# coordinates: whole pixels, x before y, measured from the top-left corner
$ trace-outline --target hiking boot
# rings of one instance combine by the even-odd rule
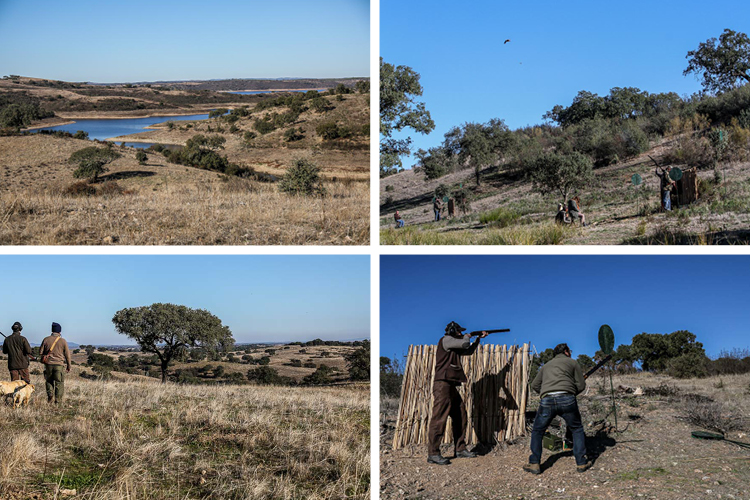
[[[476,458],[477,454],[474,452],[467,449],[465,449],[460,451],[455,454],[456,458]]]
[[[427,459],[427,462],[439,465],[446,465],[450,464],[450,461],[446,458],[441,455],[429,455]]]
[[[537,475],[542,473],[541,472],[540,464],[535,464],[529,463],[523,466],[524,471]]]
[[[576,468],[577,472],[582,473],[586,471],[591,468],[593,464],[592,463],[591,461],[587,461],[586,463],[581,465],[577,465]]]

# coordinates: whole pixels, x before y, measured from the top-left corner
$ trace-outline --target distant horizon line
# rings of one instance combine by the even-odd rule
[[[256,80],[260,81],[265,80],[283,81],[292,80],[341,80],[370,79],[370,76],[324,77],[314,77],[310,76],[304,77],[235,77],[219,78],[197,79],[150,80],[129,81],[107,82],[99,82],[91,80],[65,80],[35,76],[9,74],[3,75],[3,79],[9,79],[10,76],[16,76],[20,78],[24,78],[40,80],[57,81],[72,83],[83,83],[97,85],[138,84],[145,83],[179,83],[202,82],[215,82],[233,80]]]

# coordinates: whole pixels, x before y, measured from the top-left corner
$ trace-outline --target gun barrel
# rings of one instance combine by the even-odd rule
[[[471,336],[475,336],[479,335],[484,331],[485,331],[489,334],[496,333],[503,333],[510,332],[510,329],[495,329],[493,330],[481,330],[469,332],[470,337]]]
[[[607,362],[612,358],[612,354],[609,354],[592,368],[584,375],[584,379],[586,379],[600,368]]]

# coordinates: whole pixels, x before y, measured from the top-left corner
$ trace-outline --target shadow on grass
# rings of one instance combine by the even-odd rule
[[[156,172],[146,171],[125,171],[123,172],[118,172],[101,176],[98,179],[99,182],[113,181],[118,180],[123,180],[133,178],[144,178],[154,176]]]

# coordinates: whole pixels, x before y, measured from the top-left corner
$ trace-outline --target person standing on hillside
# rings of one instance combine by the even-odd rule
[[[23,328],[20,322],[15,322],[12,326],[12,334],[4,340],[2,349],[3,353],[8,355],[8,368],[11,377],[11,381],[22,380],[30,384],[29,363],[29,357],[33,354],[28,340],[20,334]]]
[[[46,384],[46,390],[48,398],[48,402],[61,403],[64,396],[64,376],[63,365],[67,366],[65,372],[70,372],[71,366],[71,357],[67,342],[61,335],[61,325],[57,323],[53,322],[51,335],[45,338],[42,343],[40,350],[40,358],[45,367],[44,373]]]
[[[436,196],[434,201],[433,204],[433,208],[435,215],[435,221],[439,221],[443,205],[441,198]]]
[[[660,190],[662,197],[662,209],[666,211],[671,211],[671,194],[674,183],[670,176],[671,167],[668,166],[660,172],[658,167],[654,173],[660,178]]]
[[[451,462],[440,454],[440,446],[444,435],[448,416],[452,419],[453,438],[456,458],[473,458],[477,455],[466,448],[465,437],[467,421],[467,414],[464,403],[458,391],[458,387],[467,380],[461,364],[460,356],[467,356],[472,354],[476,351],[481,339],[487,336],[487,332],[482,332],[472,345],[471,336],[462,334],[465,329],[455,322],[451,322],[446,326],[445,336],[440,339],[436,352],[435,373],[433,388],[433,395],[434,399],[432,417],[428,432],[428,462],[440,465],[446,465]]]
[[[552,420],[559,415],[564,419],[573,436],[573,452],[576,462],[578,472],[584,472],[590,468],[592,463],[586,459],[585,435],[577,402],[576,396],[585,390],[586,384],[581,367],[576,361],[571,358],[571,351],[565,343],[556,346],[553,351],[554,357],[540,368],[530,387],[535,392],[541,394],[541,399],[533,425],[530,444],[531,452],[528,464],[523,467],[524,470],[533,474],[540,474],[543,436]]]

